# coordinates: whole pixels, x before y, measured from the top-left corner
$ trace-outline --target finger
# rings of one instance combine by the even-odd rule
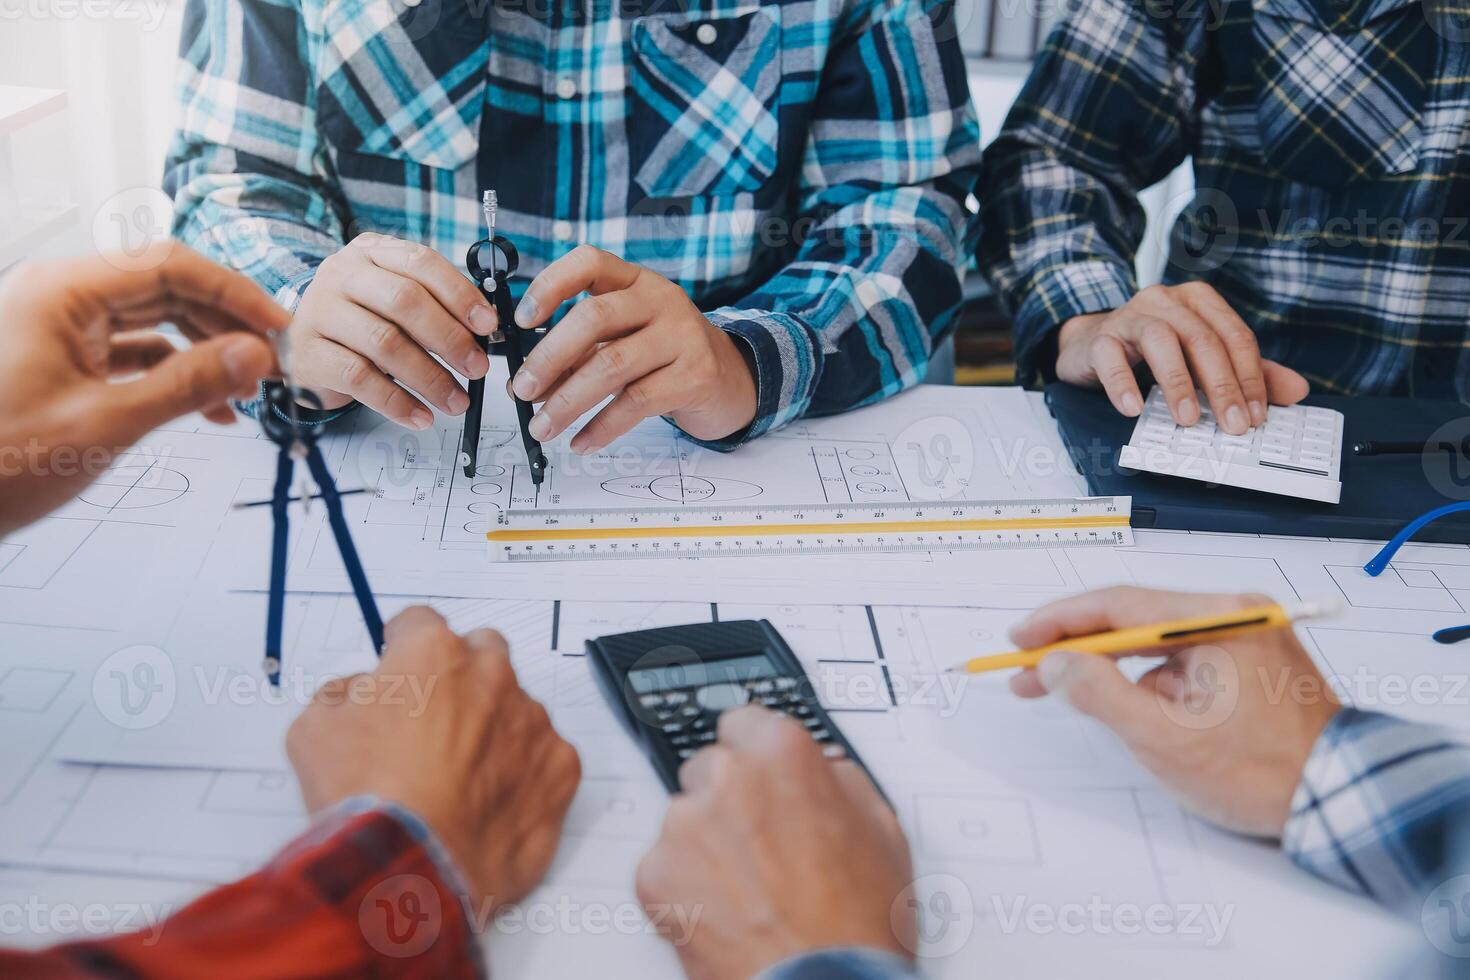
[[[275,368],[275,355],[267,340],[249,335],[233,335],[215,338],[175,353],[133,381],[98,385],[96,397],[101,404],[96,410],[112,445],[131,444],[151,430],[184,415],[223,404],[233,397],[251,397],[260,381]]]
[[[596,452],[631,430],[646,418],[664,415],[676,409],[678,400],[676,396],[682,378],[675,366],[665,366],[624,387],[620,394],[583,427],[571,442],[570,447],[575,453],[586,454]]]
[[[1292,369],[1271,360],[1263,360],[1262,364],[1268,398],[1271,404],[1282,405],[1292,405],[1302,400],[1310,392],[1310,384],[1302,375]]]
[[[1008,684],[1013,694],[1026,699],[1032,699],[1045,696],[1046,690],[1041,684],[1034,668],[1026,668],[1008,677]]]
[[[719,742],[739,754],[751,753],[771,759],[780,759],[783,766],[804,759],[821,759],[820,751],[804,727],[791,717],[755,704],[721,712],[716,730]]]
[[[713,774],[722,766],[733,764],[733,754],[729,748],[716,743],[700,749],[680,766],[678,776],[681,791],[687,794],[694,794],[708,789],[714,781]]]
[[[1117,337],[1110,334],[1101,334],[1094,340],[1090,353],[1091,366],[1115,408],[1125,416],[1136,417],[1142,412],[1143,400],[1126,347]]]
[[[1215,416],[1217,425],[1231,435],[1243,435],[1251,425],[1242,390],[1236,378],[1234,364],[1221,338],[1212,327],[1194,314],[1181,308],[1175,316],[1183,337],[1183,344],[1197,387],[1203,390]]]
[[[1250,426],[1264,425],[1268,395],[1258,341],[1254,332],[1213,287],[1203,283],[1196,283],[1182,290],[1181,294],[1193,310],[1215,330],[1224,345],[1233,367],[1235,376],[1245,402]]]
[[[321,337],[313,345],[312,356],[324,381],[321,386],[350,396],[393,422],[420,431],[430,428],[433,423],[433,415],[404,388],[395,383],[366,358],[345,346]]]
[[[165,336],[151,331],[117,334],[112,339],[109,351],[109,375],[115,379],[145,371],[159,364],[180,350]]]
[[[544,381],[567,374],[579,360],[595,355],[599,345],[628,335],[649,322],[651,311],[628,291],[621,291],[587,297],[575,305],[565,318],[535,346],[512,381],[514,393],[525,401],[542,400],[551,389]]]
[[[1166,720],[1158,711],[1153,697],[1130,682],[1110,658],[1067,652],[1053,652],[1037,668],[1038,679],[1049,694],[1060,699],[1078,712],[1098,720],[1131,746],[1158,744],[1167,739]]]
[[[607,344],[590,357],[586,365],[574,373],[557,390],[547,393],[544,403],[531,424],[531,434],[541,442],[551,440],[587,412],[601,403],[608,397],[648,378],[650,374],[672,363],[678,352],[647,331]],[[654,399],[676,379],[667,377],[661,385],[639,389],[638,400]]]
[[[164,310],[178,309],[186,300],[226,314],[234,324],[261,333],[285,329],[291,315],[250,279],[214,263],[175,241],[154,246],[154,253],[140,260],[103,256],[88,260],[84,268],[72,275],[77,287],[111,313],[162,301]]]
[[[495,311],[486,301],[482,293],[453,265],[441,255],[426,246],[384,236],[374,236],[362,246],[372,263],[380,268],[416,282],[425,288],[445,311],[473,333],[482,336],[491,336],[500,327]]]
[[[468,408],[469,398],[453,375],[431,357],[395,323],[361,306],[343,305],[341,314],[322,325],[320,335],[367,358],[381,375],[387,375],[449,415],[458,415]],[[357,391],[343,391],[364,400]]]
[[[483,378],[489,369],[488,357],[479,347],[475,336],[462,321],[454,317],[427,288],[415,280],[378,269],[348,277],[344,288],[347,297],[385,322],[399,328],[398,335],[405,340],[412,340],[421,353],[425,350],[435,353],[468,379]],[[380,338],[394,344],[399,343],[393,337]]]
[[[1216,614],[1242,608],[1253,600],[1236,595],[1172,592],[1125,586],[1092,591],[1057,601],[1037,610],[1010,630],[1010,639],[1020,647],[1033,648],[1073,637],[1184,618]]]
[[[1190,373],[1176,330],[1162,320],[1151,317],[1141,317],[1137,322],[1137,344],[1157,382],[1163,391],[1175,422],[1182,426],[1191,426],[1199,420],[1199,411],[1193,377]]]
[[[396,669],[404,660],[420,652],[425,646],[453,636],[446,621],[438,612],[427,606],[411,606],[392,618],[384,627],[384,644],[377,670]]]
[[[616,256],[590,245],[580,246],[548,265],[534,280],[518,304],[515,316],[517,325],[524,329],[534,328],[563,303],[584,291],[596,295],[626,289],[638,278],[640,268]]]

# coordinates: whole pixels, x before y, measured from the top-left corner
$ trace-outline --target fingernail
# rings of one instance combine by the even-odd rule
[[[412,411],[409,422],[412,428],[421,431],[428,429],[433,425],[433,415],[426,410],[420,409]]]
[[[1231,405],[1226,413],[1227,430],[1234,434],[1242,434],[1249,427],[1242,409],[1238,406]]]
[[[523,400],[529,400],[536,394],[538,386],[537,378],[524,368],[515,375],[513,383],[513,394]]]
[[[447,401],[450,411],[454,414],[461,414],[468,409],[470,401],[467,394],[460,390],[456,389],[450,395]]]
[[[1122,398],[1122,404],[1125,414],[1131,416],[1135,416],[1141,413],[1142,409],[1142,405],[1138,395],[1129,391]]]
[[[498,326],[498,319],[493,309],[485,305],[476,305],[470,312],[470,323],[475,332],[484,336],[489,336],[495,333]]]
[[[259,370],[262,362],[259,342],[243,337],[230,339],[220,351],[220,358],[233,385],[238,388],[256,381],[260,378]]]
[[[1262,403],[1258,401],[1251,401],[1249,404],[1249,409],[1252,420],[1252,424],[1257,426],[1265,424],[1266,419],[1266,409]]]
[[[1075,657],[1080,655],[1067,651],[1056,651],[1046,655],[1036,669],[1038,678],[1044,688],[1050,692],[1060,686],[1063,676]]]
[[[538,441],[544,441],[549,437],[551,429],[551,423],[544,413],[535,416],[529,424],[528,429],[531,436]]]
[[[516,324],[523,329],[528,328],[535,322],[538,315],[538,308],[536,300],[528,293],[521,300],[517,307],[515,314]]]
[[[484,377],[488,371],[489,363],[487,355],[477,351],[469,355],[461,367],[461,369],[467,378],[474,380]]]
[[[1175,413],[1177,418],[1181,423],[1188,419],[1197,419],[1197,408],[1194,399],[1190,398],[1184,398],[1177,403]]]

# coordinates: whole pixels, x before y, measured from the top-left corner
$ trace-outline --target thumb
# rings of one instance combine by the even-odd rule
[[[104,386],[101,396],[108,428],[119,442],[130,442],[175,418],[238,398],[250,397],[256,384],[275,370],[275,355],[266,339],[245,333],[232,333],[195,344],[174,354],[136,380]]]
[[[1059,651],[1048,654],[1037,667],[1037,678],[1048,693],[1060,698],[1078,712],[1098,720],[1129,744],[1152,742],[1163,735],[1158,729],[1165,719],[1159,712],[1153,696],[1127,679],[1110,657]]]

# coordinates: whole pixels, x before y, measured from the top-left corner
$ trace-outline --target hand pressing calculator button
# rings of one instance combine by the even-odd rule
[[[1268,407],[1266,424],[1232,436],[1216,426],[1216,420],[1201,396],[1200,420],[1190,428],[1176,425],[1159,386],[1153,387],[1128,443],[1120,449],[1120,467],[1334,504],[1339,502],[1341,490],[1339,479],[1343,415],[1330,409],[1300,405]]]
[[[717,741],[717,723],[720,712],[751,702],[788,714],[801,723],[828,758],[846,757],[868,771],[816,698],[802,666],[773,626],[763,620],[713,623],[655,629],[598,638],[587,642],[590,664],[607,701],[642,746],[668,791],[678,792],[678,768],[702,748]],[[674,705],[680,706],[667,720],[663,715]]]

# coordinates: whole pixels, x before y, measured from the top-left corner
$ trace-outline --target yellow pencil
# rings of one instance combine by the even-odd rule
[[[1059,650],[1098,655],[1109,655],[1184,645],[1266,630],[1287,628],[1295,621],[1333,615],[1339,607],[1333,602],[1307,602],[1288,606],[1273,603],[1226,613],[1080,636],[1038,647],[1001,654],[975,657],[948,670],[952,672],[975,673],[1006,669],[1035,667],[1048,653]]]

